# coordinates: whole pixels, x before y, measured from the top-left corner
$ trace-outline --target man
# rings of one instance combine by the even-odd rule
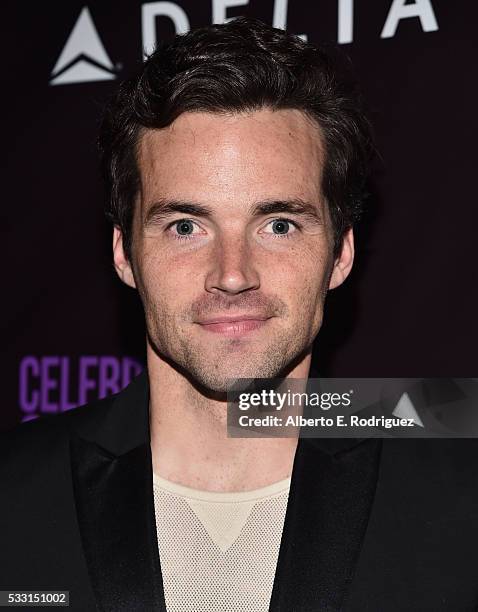
[[[147,370],[119,395],[55,418],[25,425],[3,442],[0,476],[2,495],[2,590],[68,590],[73,610],[263,611],[472,610],[478,601],[478,510],[476,446],[473,440],[449,441],[355,439],[231,438],[226,434],[226,392],[235,378],[306,378],[311,375],[311,349],[321,325],[326,293],[346,280],[354,259],[353,224],[359,213],[370,145],[369,129],[357,94],[322,50],[254,20],[239,19],[224,25],[198,29],[159,48],[145,63],[138,76],[123,84],[106,110],[100,138],[105,174],[110,190],[114,264],[121,279],[140,293],[147,324]]]

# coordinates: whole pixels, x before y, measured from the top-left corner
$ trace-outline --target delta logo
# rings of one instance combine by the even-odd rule
[[[88,7],[84,7],[81,12],[53,69],[50,85],[58,85],[109,80],[115,79],[117,75],[113,63],[108,55],[96,29]]]

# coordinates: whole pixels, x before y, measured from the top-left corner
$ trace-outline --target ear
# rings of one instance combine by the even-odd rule
[[[114,264],[117,274],[124,283],[133,288],[137,288],[136,287],[131,265],[124,252],[123,241],[123,236],[121,230],[115,226],[113,230],[113,254]]]
[[[354,255],[354,237],[352,228],[350,228],[343,237],[341,252],[335,260],[329,283],[329,289],[334,289],[343,283],[349,274],[353,265]]]

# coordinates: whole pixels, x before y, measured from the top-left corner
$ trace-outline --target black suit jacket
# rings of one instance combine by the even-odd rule
[[[462,612],[478,609],[478,441],[471,439],[454,440],[396,439],[300,439],[297,447],[285,522],[270,607],[270,612],[348,612],[439,611]],[[166,612],[155,527],[149,427],[149,388],[146,374],[142,374],[117,396],[50,418],[29,422],[2,436],[0,452],[0,590],[70,590],[70,609],[83,612],[97,609],[110,612],[155,610]]]

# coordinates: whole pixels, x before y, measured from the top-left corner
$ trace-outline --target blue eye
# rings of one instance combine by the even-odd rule
[[[286,234],[289,232],[290,226],[288,221],[284,219],[277,219],[272,222],[272,226],[274,234]]]
[[[168,231],[171,232],[174,239],[182,241],[189,240],[193,240],[198,238],[205,233],[201,229],[195,221],[185,218],[187,219],[181,219],[174,221],[168,225]]]
[[[269,221],[264,229],[261,233],[268,235],[269,238],[288,238],[299,229],[299,225],[294,221],[288,219],[282,218],[279,218]]]
[[[188,220],[181,220],[175,223],[176,230],[179,235],[188,235],[193,233],[194,225],[192,221]]]

